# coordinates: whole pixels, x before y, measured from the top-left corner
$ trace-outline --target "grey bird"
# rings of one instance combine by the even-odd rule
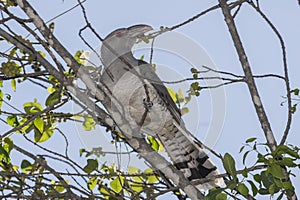
[[[132,26],[127,28],[120,28],[110,33],[104,40],[101,49],[101,56],[104,68],[100,81],[103,85],[110,93],[113,97],[106,97],[103,103],[105,107],[114,120],[122,115],[128,122],[132,129],[158,138],[162,144],[176,168],[183,172],[183,173],[188,180],[193,181],[203,178],[210,177],[219,174],[218,169],[204,151],[202,143],[187,130],[181,117],[181,112],[172,99],[166,88],[149,63],[135,58],[132,52],[132,48],[139,38],[152,29],[151,26],[141,24]],[[223,184],[223,178],[218,178],[208,182],[196,186],[202,192],[211,188],[219,186]]]

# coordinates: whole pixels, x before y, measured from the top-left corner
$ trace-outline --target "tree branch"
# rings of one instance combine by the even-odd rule
[[[280,43],[282,52],[282,59],[284,72],[284,76],[286,88],[287,97],[288,109],[288,114],[286,126],[283,136],[281,140],[280,144],[284,144],[286,140],[291,126],[292,118],[292,107],[291,92],[289,78],[288,70],[287,57],[285,43],[280,33],[274,25],[268,18],[260,9],[257,5],[256,7],[255,4],[251,1],[248,3],[257,11],[270,27],[273,31],[277,37]]]
[[[266,114],[254,80],[251,68],[249,63],[243,46],[240,38],[234,21],[232,16],[230,12],[230,9],[228,5],[226,0],[218,0],[220,4],[225,20],[226,23],[230,33],[237,53],[245,75],[245,80],[249,89],[252,100],[252,102],[254,106],[262,128],[264,132],[268,145],[273,152],[275,149],[277,144],[273,133],[268,119]]]

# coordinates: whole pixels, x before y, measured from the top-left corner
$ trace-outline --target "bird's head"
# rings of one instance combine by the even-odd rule
[[[139,37],[143,35],[147,32],[154,29],[151,26],[142,24],[138,24],[140,25],[134,25],[127,28],[120,28],[112,32],[107,36],[105,38],[102,45],[101,50],[101,56],[104,62],[110,62],[114,59],[118,58],[120,56],[130,52],[133,46],[136,42]]]

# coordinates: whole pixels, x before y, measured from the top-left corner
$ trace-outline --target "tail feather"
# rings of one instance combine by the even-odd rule
[[[199,179],[213,176],[219,174],[219,172],[217,168],[208,156],[204,151],[200,142],[189,133],[185,131],[183,134],[183,129],[179,130],[172,120],[169,122],[167,122],[162,132],[157,135],[159,139],[165,148],[169,156],[173,162],[176,168],[183,172],[186,178],[191,181],[199,180]],[[219,178],[212,181],[202,184],[196,186],[199,190],[203,192],[211,188],[219,186],[223,183],[223,179]]]

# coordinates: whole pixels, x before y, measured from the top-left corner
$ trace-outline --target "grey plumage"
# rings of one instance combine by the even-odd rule
[[[139,36],[152,29],[149,25],[137,25],[127,28],[118,29],[109,34],[104,40],[101,50],[101,56],[103,60],[104,70],[100,81],[109,91],[113,97],[104,99],[104,105],[113,118],[117,118],[121,114],[127,119],[132,128],[147,134],[158,137],[176,167],[183,172],[186,177],[190,180],[194,180],[218,174],[218,170],[202,149],[202,145],[185,127],[180,111],[170,96],[167,90],[153,69],[151,65],[141,60],[134,58],[131,50],[136,41]],[[223,183],[222,179],[215,179],[215,180],[196,186],[202,191],[221,185]]]

